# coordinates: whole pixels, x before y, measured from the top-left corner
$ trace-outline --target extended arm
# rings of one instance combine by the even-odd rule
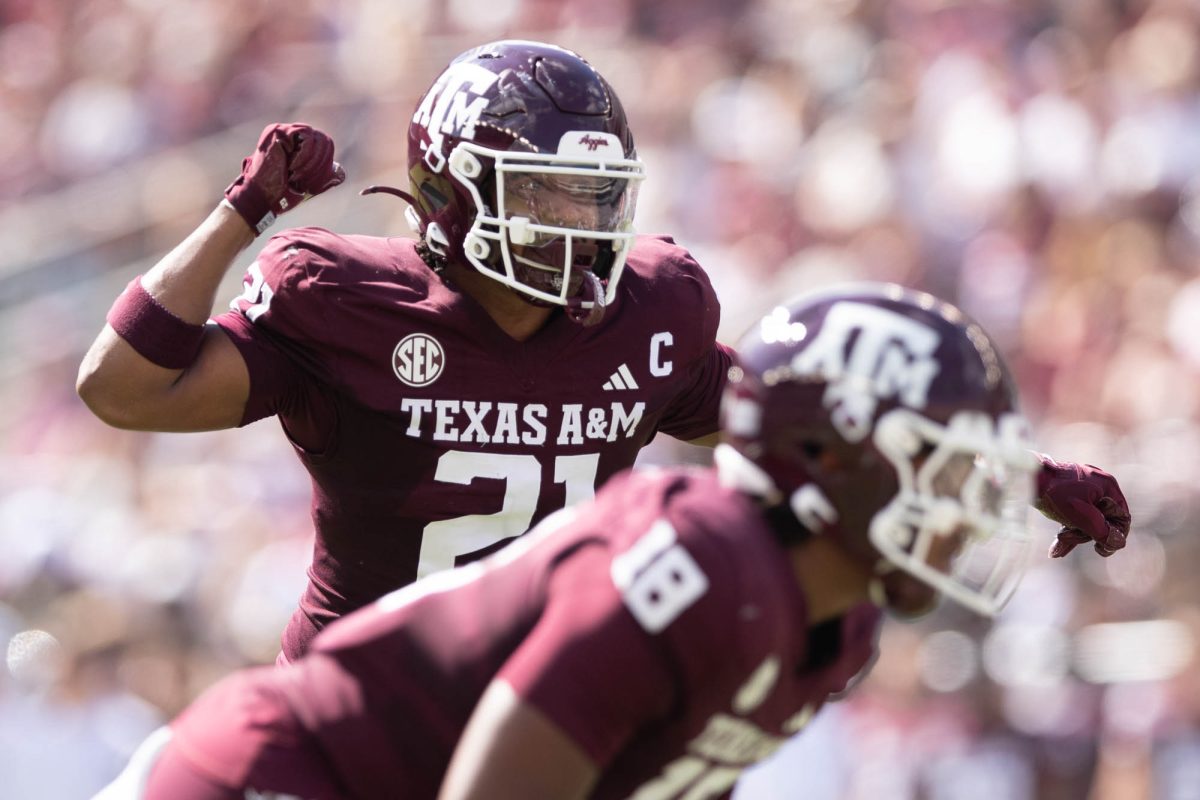
[[[1042,466],[1037,477],[1037,493],[1034,505],[1044,515],[1062,526],[1049,555],[1055,558],[1066,556],[1077,545],[1093,541],[1097,553],[1106,558],[1125,546],[1132,522],[1128,505],[1116,479],[1108,473],[1092,465],[1058,462],[1043,454],[1037,454]]]
[[[78,372],[77,391],[89,408],[104,421],[119,428],[171,431],[209,430],[236,426],[241,420],[250,389],[250,377],[239,351],[217,326],[204,324],[213,307],[217,287],[236,257],[279,215],[308,197],[340,184],[345,175],[333,159],[334,145],[327,135],[303,125],[271,125],[265,129],[254,154],[244,160],[241,176],[226,190],[226,198],[201,225],[148,272],[129,285],[110,311],[107,324],[88,350]]]

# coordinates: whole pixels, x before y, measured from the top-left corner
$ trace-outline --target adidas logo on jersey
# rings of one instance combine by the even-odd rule
[[[628,367],[624,362],[618,368],[603,385],[604,391],[625,390],[637,390],[639,386]]]

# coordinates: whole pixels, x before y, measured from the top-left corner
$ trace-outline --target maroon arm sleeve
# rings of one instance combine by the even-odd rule
[[[716,337],[720,322],[720,304],[707,275],[689,252],[673,245],[667,252],[674,276],[672,283],[677,287],[681,297],[678,307],[698,310],[692,336],[684,345],[689,356],[686,361],[687,374],[679,392],[663,415],[658,429],[662,432],[685,441],[715,433],[719,428],[719,407],[728,372],[734,358],[732,349],[717,342]]]
[[[240,426],[244,426],[263,418],[277,414],[286,413],[295,407],[304,391],[305,374],[298,364],[287,356],[276,342],[237,311],[229,311],[214,319],[238,349],[245,361],[250,378],[250,392]]]
[[[243,292],[230,303],[230,311],[214,318],[240,351],[250,375],[250,393],[241,424],[245,425],[269,415],[300,417],[312,412],[309,407],[316,403],[314,378],[320,381],[328,374],[330,357],[322,347],[321,332],[327,328],[320,298],[313,288],[309,274],[311,262],[322,257],[307,241],[318,232],[295,228],[271,238],[247,270],[243,280]]]
[[[733,363],[733,351],[725,345],[714,342],[708,353],[692,365],[688,387],[681,393],[668,411],[659,427],[662,432],[684,441],[695,439],[714,433],[719,429],[719,413],[720,403],[729,368]]]

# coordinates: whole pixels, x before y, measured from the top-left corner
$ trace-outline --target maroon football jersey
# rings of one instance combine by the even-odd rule
[[[801,593],[788,557],[751,501],[720,486],[710,470],[655,470],[630,472],[607,485],[596,501],[552,517],[533,535],[488,559],[405,588],[331,627],[318,638],[310,654],[292,667],[263,674],[323,753],[330,769],[353,796],[434,797],[467,720],[489,682],[498,675],[575,740],[602,768],[594,798],[625,798],[645,789],[653,798],[726,797],[742,769],[768,756],[867,664],[874,653],[880,610],[867,604],[811,634]],[[217,762],[202,745],[205,716],[192,711],[189,724],[175,728],[179,744],[200,759]]]
[[[411,239],[341,236],[319,228],[294,229],[271,239],[247,273],[244,292],[217,321],[237,345],[250,369],[251,389],[243,424],[276,414],[313,479],[314,557],[306,593],[284,636],[284,653],[294,659],[323,624],[425,574],[471,560],[517,536],[555,509],[589,498],[608,477],[633,464],[638,452],[659,431],[687,440],[715,432],[720,396],[731,353],[715,342],[720,308],[706,276],[688,253],[666,238],[640,238],[629,257],[616,299],[599,325],[584,328],[559,314],[525,343],[509,338],[477,303],[423,263]]]

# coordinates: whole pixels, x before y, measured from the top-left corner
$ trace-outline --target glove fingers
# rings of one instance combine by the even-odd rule
[[[1118,483],[1111,474],[1091,465],[1087,465],[1093,478],[1098,480],[1096,484],[1101,496],[1095,501],[1097,506],[1108,520],[1121,528],[1122,532],[1127,534],[1131,521],[1131,515],[1128,504]]]
[[[1106,496],[1097,501],[1097,507],[1111,525],[1116,527],[1123,533],[1128,533],[1131,522],[1131,516],[1127,508],[1118,500],[1112,497]]]
[[[1075,529],[1063,527],[1057,535],[1056,541],[1052,545],[1050,552],[1050,558],[1060,558],[1065,556],[1071,552],[1075,547],[1086,542],[1092,541],[1091,537]]]
[[[344,168],[335,160],[332,164],[332,173],[327,182],[318,189],[314,194],[320,193],[339,185],[344,182],[346,178],[346,174]]]
[[[1097,552],[1106,557],[1111,555],[1125,547],[1127,540],[1127,534],[1114,525],[1110,525],[1107,539],[1103,542],[1097,541],[1095,545]]]
[[[1045,515],[1061,525],[1062,529],[1051,549],[1050,557],[1063,557],[1079,544],[1093,540],[1095,549],[1101,556],[1109,556],[1125,546],[1131,523],[1131,517],[1127,503],[1116,481],[1110,474],[1091,465],[1061,464],[1039,455],[1043,466],[1038,476],[1038,495],[1034,506]]]
[[[256,149],[260,152],[265,153],[275,146],[284,135],[281,129],[283,126],[276,124],[270,124],[265,127],[260,135]]]
[[[333,159],[334,151],[334,144],[330,138],[318,132],[314,131],[304,138],[298,151],[293,158],[289,175],[289,185],[295,191],[306,194],[317,194],[341,182],[336,179],[340,168]]]
[[[225,191],[226,199],[256,233],[262,233],[279,215],[292,209],[310,195],[317,194],[341,183],[345,179],[344,171],[333,161],[334,145],[330,136],[303,123],[277,124],[265,126],[252,156],[243,161],[241,174]]]
[[[298,151],[302,143],[308,139],[316,131],[309,125],[302,123],[277,124],[278,131],[285,152],[291,155]]]
[[[332,159],[333,144],[331,139],[314,131],[295,137],[296,149],[291,158],[291,167],[293,172],[297,174],[303,174],[320,165],[322,159]]]
[[[1104,496],[1113,498],[1116,503],[1124,510],[1128,513],[1128,506],[1125,498],[1116,479],[1109,473],[1091,465],[1087,465],[1094,479],[1098,479],[1098,485],[1101,491]]]
[[[1108,538],[1109,529],[1108,522],[1099,509],[1085,498],[1071,498],[1059,505],[1065,519],[1063,521],[1064,526],[1075,529],[1097,541],[1102,541]]]
[[[1104,556],[1111,555],[1125,546],[1127,535],[1118,522],[1114,522],[1106,518],[1100,506],[1103,500],[1095,505],[1080,501],[1064,504],[1071,524],[1068,527],[1081,538],[1078,544],[1090,539],[1095,541],[1097,552]]]

